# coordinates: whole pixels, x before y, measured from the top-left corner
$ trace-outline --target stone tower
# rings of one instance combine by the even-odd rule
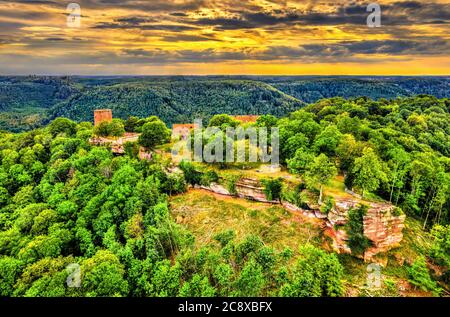
[[[111,109],[99,109],[94,111],[94,126],[96,126],[102,122],[105,121],[111,122],[112,120],[112,113]]]

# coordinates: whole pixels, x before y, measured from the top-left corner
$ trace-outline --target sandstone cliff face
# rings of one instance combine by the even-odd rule
[[[121,155],[125,153],[125,149],[124,145],[128,142],[133,143],[137,142],[140,134],[134,133],[126,133],[122,136],[117,138],[109,137],[94,136],[94,137],[89,139],[90,144],[96,146],[110,146],[112,153]],[[144,151],[141,148],[140,151]]]
[[[315,213],[310,210],[306,210],[299,207],[293,204],[286,201],[281,201],[282,206],[287,210],[293,212],[297,213],[301,213],[303,216],[311,218],[316,218],[316,217]]]
[[[364,225],[364,235],[371,240],[373,246],[366,250],[364,257],[368,262],[373,256],[381,252],[385,252],[394,247],[398,246],[403,238],[402,229],[403,231],[404,225],[405,215],[394,215],[393,212],[395,207],[387,204],[371,205],[364,219],[363,223]]]
[[[298,212],[307,217],[321,218],[324,222],[324,232],[331,240],[331,244],[334,250],[339,253],[351,253],[351,249],[347,246],[348,236],[344,226],[348,221],[348,213],[350,209],[359,207],[360,201],[355,199],[336,200],[333,209],[326,215],[321,213],[318,206],[313,203],[308,205],[311,209],[308,211],[286,201],[269,201],[265,196],[262,186],[258,180],[249,178],[244,178],[236,182],[236,192],[238,197],[244,198],[257,201],[276,204],[280,203],[286,209],[292,212]],[[404,215],[394,215],[394,210],[395,206],[385,203],[370,203],[367,213],[363,218],[364,235],[371,241],[372,245],[363,255],[364,261],[371,261],[374,255],[387,251],[394,247],[398,246],[403,237],[402,230],[403,230],[405,217]],[[216,193],[224,195],[231,195],[229,191],[221,185],[213,183],[209,186],[196,186]]]
[[[402,232],[404,225],[405,215],[394,215],[395,206],[385,203],[370,203],[366,214],[363,218],[364,235],[371,241],[372,246],[367,249],[363,255],[364,261],[371,261],[376,254],[384,252],[398,246],[403,238]],[[329,212],[327,222],[329,227],[327,234],[332,240],[333,247],[338,252],[352,253],[350,249],[347,245],[348,238],[343,226],[348,222],[348,211],[352,208],[356,208],[359,202],[350,200],[336,201],[335,207]]]
[[[243,178],[237,181],[235,186],[237,194],[239,197],[257,201],[264,202],[274,203],[278,203],[278,201],[269,201],[266,196],[263,190],[263,187],[259,181],[255,179],[249,178]]]
[[[235,183],[236,196],[247,199],[261,202],[272,203],[280,203],[277,201],[271,201],[267,199],[264,193],[263,188],[259,181],[254,179],[248,178],[243,178]],[[217,183],[213,183],[209,186],[199,186],[197,187],[202,188],[218,194],[227,195],[232,195],[225,187]]]
[[[214,183],[213,183],[209,186],[195,185],[194,188],[199,188],[207,190],[217,194],[229,196],[232,196],[228,190],[224,187],[221,185]]]
[[[325,227],[324,233],[327,237],[331,238],[331,245],[334,251],[338,253],[346,253],[350,254],[351,250],[347,244],[348,238],[347,232],[334,226],[328,221],[326,224],[326,229]]]

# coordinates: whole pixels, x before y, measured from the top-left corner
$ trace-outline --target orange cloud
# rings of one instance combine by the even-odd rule
[[[382,9],[382,27],[369,29],[364,22],[368,14],[365,9],[366,2],[345,0],[335,2],[303,1],[234,0],[217,1],[207,0],[154,0],[147,2],[126,0],[108,6],[97,0],[81,1],[81,28],[67,28],[65,5],[50,1],[37,4],[12,1],[0,4],[0,57],[2,61],[1,74],[27,74],[31,73],[60,74],[312,74],[361,74],[448,75],[450,68],[448,28],[450,14],[448,1],[380,1]]]

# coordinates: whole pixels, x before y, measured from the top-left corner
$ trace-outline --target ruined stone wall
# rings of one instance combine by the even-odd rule
[[[109,109],[100,109],[94,111],[94,126],[96,126],[102,122],[104,121],[111,122],[112,120],[112,111]]]

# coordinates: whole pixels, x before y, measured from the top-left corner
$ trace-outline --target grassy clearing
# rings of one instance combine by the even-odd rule
[[[176,221],[185,225],[196,236],[196,246],[200,247],[213,241],[213,237],[220,232],[231,229],[235,231],[238,241],[251,234],[259,235],[266,244],[280,250],[289,247],[293,250],[297,250],[299,246],[308,243],[320,246],[322,242],[320,224],[313,219],[306,219],[302,216],[290,213],[280,206],[248,201],[248,200],[217,195],[203,190],[190,190],[188,193],[171,198],[171,212]]]
[[[235,230],[237,242],[251,233],[260,236],[264,243],[273,247],[278,250],[283,250],[286,246],[296,251],[298,247],[307,243],[326,248],[326,242],[320,227],[321,222],[317,219],[310,219],[287,211],[280,206],[254,202],[243,199],[219,195],[203,190],[191,190],[184,194],[172,197],[170,202],[172,215],[177,222],[185,226],[193,233],[196,239],[196,247],[199,248],[214,241],[213,237],[218,233],[230,229]],[[381,255],[387,265],[381,269],[382,280],[380,289],[370,289],[367,284],[368,276],[368,264],[362,260],[346,254],[339,254],[338,258],[344,268],[344,284],[346,288],[346,296],[429,296],[429,293],[416,290],[408,282],[407,266],[415,260],[420,254],[424,254],[429,247],[429,235],[421,229],[420,221],[407,217],[404,232],[404,239],[399,247]]]

